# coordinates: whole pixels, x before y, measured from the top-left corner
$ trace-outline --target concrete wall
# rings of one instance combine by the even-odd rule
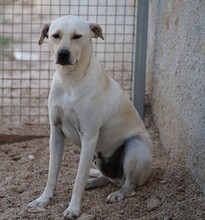
[[[185,161],[188,167],[191,171],[195,180],[200,186],[205,194],[205,1],[203,0],[150,0],[149,17],[148,42],[147,77],[147,89],[150,95],[156,123],[159,129],[162,142],[165,147],[172,157]]]

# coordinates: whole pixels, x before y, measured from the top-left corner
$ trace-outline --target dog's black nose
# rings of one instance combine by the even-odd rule
[[[70,51],[67,49],[62,48],[62,49],[59,50],[57,54],[57,57],[56,64],[65,65],[69,65]]]
[[[60,49],[58,52],[58,56],[61,58],[68,58],[70,54],[69,50],[65,49]]]

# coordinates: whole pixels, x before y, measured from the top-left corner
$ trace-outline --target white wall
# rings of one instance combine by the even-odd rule
[[[149,17],[148,44],[147,75],[147,85],[151,98],[152,105],[154,113],[154,117],[160,132],[161,139],[165,148],[169,151],[171,156],[185,161],[188,167],[191,171],[195,180],[201,187],[205,194],[205,0],[171,0],[150,0]]]

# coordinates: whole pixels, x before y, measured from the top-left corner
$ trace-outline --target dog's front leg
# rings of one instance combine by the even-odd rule
[[[97,141],[98,135],[95,136],[90,138],[85,136],[82,139],[82,146],[81,150],[79,166],[78,165],[78,170],[74,186],[70,203],[67,209],[64,211],[63,215],[65,219],[74,219],[76,218],[80,215],[81,201],[84,193],[85,187],[86,182],[88,178],[89,172],[92,162],[94,154]]]
[[[50,155],[49,170],[46,188],[41,196],[29,204],[28,207],[45,206],[47,205],[51,198],[52,198],[56,187],[58,176],[60,165],[62,158],[64,147],[64,141],[65,137],[60,128],[56,126],[51,126],[50,145]]]

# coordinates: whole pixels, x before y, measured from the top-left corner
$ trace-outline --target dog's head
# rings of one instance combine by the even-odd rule
[[[103,41],[104,39],[101,27],[97,24],[88,22],[79,17],[75,16],[64,16],[52,21],[47,23],[42,26],[38,43],[40,45],[42,44],[45,38],[48,38],[50,46],[55,55],[54,61],[56,65],[57,64],[65,66],[67,65],[74,66],[78,63],[83,56],[88,56],[88,52],[91,51],[92,53],[92,43],[91,38],[96,38],[100,37]]]

